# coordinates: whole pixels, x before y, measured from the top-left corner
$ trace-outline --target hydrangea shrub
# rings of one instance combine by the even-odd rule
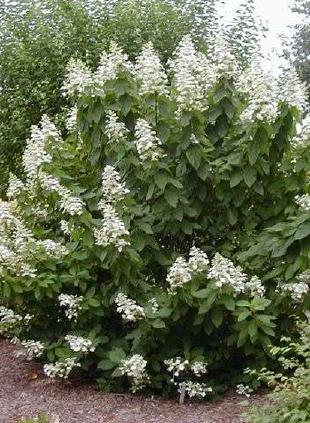
[[[259,63],[241,72],[224,42],[218,39],[212,61],[198,51],[189,37],[184,37],[166,68],[162,65],[152,45],[146,44],[134,63],[115,45],[102,54],[99,66],[93,73],[81,61],[70,61],[63,90],[73,106],[67,120],[67,133],[62,135],[46,115],[32,131],[23,155],[24,180],[11,176],[6,200],[0,203],[1,334],[16,336],[30,359],[36,356],[43,360],[46,376],[66,378],[73,372],[86,372],[99,380],[106,389],[130,389],[134,391],[147,387],[161,391],[176,389],[184,396],[203,398],[224,380],[231,366],[237,370],[254,360],[265,361],[267,347],[286,331],[291,312],[302,313],[308,294],[309,258],[300,261],[298,254],[288,256],[284,264],[268,253],[268,241],[260,253],[256,244],[262,236],[280,233],[282,227],[268,232],[277,222],[291,219],[309,225],[308,164],[294,158],[301,147],[308,152],[305,132],[297,134],[296,127],[305,108],[304,87],[292,71],[274,79],[264,73]],[[309,242],[310,229],[294,239],[302,250],[304,241]],[[284,278],[293,256],[300,264],[288,278]],[[271,278],[269,269],[272,265],[275,272]]]

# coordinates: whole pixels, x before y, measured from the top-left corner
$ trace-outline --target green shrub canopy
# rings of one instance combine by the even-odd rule
[[[1,288],[0,333],[18,336],[28,357],[40,357],[46,361],[44,372],[51,377],[68,377],[73,369],[91,374],[107,389],[124,389],[129,386],[134,392],[146,386],[159,390],[167,390],[174,386],[184,395],[203,397],[227,378],[227,368],[233,368],[238,374],[249,361],[266,362],[265,348],[292,327],[289,315],[303,312],[308,300],[309,266],[310,202],[308,193],[309,149],[307,130],[297,134],[296,127],[305,108],[305,88],[292,70],[275,79],[264,73],[258,61],[242,73],[224,41],[218,39],[212,60],[197,51],[190,37],[185,36],[165,68],[150,43],[146,44],[135,62],[131,62],[116,44],[102,54],[98,68],[93,72],[81,61],[70,61],[62,92],[74,104],[67,120],[67,135],[65,139],[46,115],[38,126],[33,127],[23,155],[24,181],[11,174],[7,195],[10,201],[0,203],[0,250]]]
[[[222,31],[233,47],[234,52],[243,63],[248,63],[255,52],[259,50],[260,29],[255,25],[253,0],[245,5],[241,5],[233,24],[228,31],[227,27],[220,28],[219,13],[220,0],[111,0],[20,0],[17,2],[6,1],[0,4],[0,193],[2,198],[6,190],[10,170],[18,176],[22,175],[21,155],[32,124],[38,124],[43,113],[54,116],[54,123],[63,130],[63,125],[68,106],[67,99],[61,95],[60,90],[65,74],[66,65],[71,57],[82,59],[92,69],[97,67],[101,52],[108,47],[111,41],[116,42],[132,60],[139,54],[143,45],[147,42],[151,42],[162,60],[166,62],[184,35],[191,33],[199,43],[199,47],[210,54],[214,47],[215,36]]]

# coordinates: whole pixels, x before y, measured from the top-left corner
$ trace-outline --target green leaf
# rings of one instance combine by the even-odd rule
[[[220,327],[222,323],[224,318],[224,314],[222,308],[220,307],[215,307],[211,312],[211,320],[213,324],[214,324],[216,328],[218,328]]]
[[[221,301],[225,306],[227,310],[234,311],[235,309],[235,299],[232,297],[228,295],[223,295],[221,299]]]
[[[199,146],[193,146],[186,151],[186,156],[190,164],[191,164],[197,171],[199,167],[201,162],[202,156],[201,151],[201,147]]]
[[[153,259],[158,263],[163,266],[167,266],[171,265],[171,261],[169,257],[163,253],[159,251],[154,251],[153,254]]]
[[[153,234],[153,231],[151,225],[145,222],[138,222],[138,225],[140,229],[144,232],[148,234]]]
[[[98,363],[97,367],[101,369],[102,370],[110,370],[114,368],[115,368],[116,364],[113,362],[109,360],[105,359],[106,360],[102,360]]]
[[[112,378],[117,378],[123,376],[123,374],[120,369],[121,368],[116,368],[111,375]]]
[[[155,184],[150,184],[149,188],[148,189],[146,197],[146,201],[150,200],[152,197],[154,192],[155,186]]]
[[[237,222],[238,221],[238,217],[236,211],[231,209],[229,209],[227,213],[228,221],[230,224],[230,225],[234,226]]]
[[[235,304],[239,307],[250,307],[251,304],[247,301],[245,300],[240,300]]]
[[[308,223],[303,224],[300,226],[298,228],[294,236],[295,241],[296,240],[299,240],[308,237],[310,234],[310,222],[306,222]]]
[[[274,337],[275,335],[275,333],[273,329],[268,326],[260,325],[260,327],[264,333],[270,336]]]
[[[69,349],[70,348],[64,347],[56,347],[54,351],[57,358],[60,359],[65,359],[70,357],[71,353]]]
[[[208,113],[208,121],[212,124],[214,124],[218,118],[223,112],[223,108],[220,106],[214,106]]]
[[[243,321],[252,314],[251,313],[249,310],[245,310],[241,312],[238,316],[238,322],[242,322]]]
[[[256,173],[255,169],[251,168],[252,167],[248,167],[244,170],[243,174],[243,178],[247,186],[250,187],[255,183],[256,179]]]
[[[211,175],[210,169],[210,165],[207,163],[202,163],[199,168],[197,174],[200,179],[204,181]]]
[[[243,178],[242,173],[240,172],[235,173],[231,178],[230,181],[230,187],[232,188],[236,186],[240,183]]]
[[[228,97],[229,97],[229,93],[225,86],[220,86],[220,88],[216,90],[215,94],[214,95],[214,102],[216,103],[220,102],[223,98]]]
[[[156,174],[154,179],[156,184],[160,189],[164,190],[169,180],[169,176],[168,174],[164,172],[161,172]]]
[[[178,195],[177,191],[171,188],[169,188],[165,190],[164,195],[166,200],[169,205],[175,208],[176,206],[177,208],[178,200]]]
[[[208,312],[212,306],[215,301],[217,296],[217,292],[211,292],[208,298],[203,302],[202,303],[199,309],[198,314],[204,314]]]
[[[248,332],[250,336],[251,340],[255,340],[258,330],[256,323],[253,319],[249,324],[248,327]]]
[[[121,348],[115,347],[108,354],[109,359],[114,363],[118,364],[127,357],[125,353]]]
[[[260,145],[253,140],[249,144],[249,162],[252,167],[256,162],[258,158],[260,150],[259,146]]]
[[[199,298],[207,298],[210,294],[210,289],[206,288],[204,289],[202,289],[197,291],[192,294],[194,296],[192,297]]]
[[[155,328],[160,329],[164,328],[166,327],[165,322],[159,319],[155,319],[157,320],[152,321],[151,325]]]
[[[98,300],[94,298],[90,298],[89,300],[88,298],[88,304],[92,307],[97,308],[95,307],[100,307],[101,305],[101,304]]]
[[[223,103],[225,113],[229,119],[232,119],[234,117],[235,109],[234,105],[231,102],[228,98],[224,98],[222,105]]]

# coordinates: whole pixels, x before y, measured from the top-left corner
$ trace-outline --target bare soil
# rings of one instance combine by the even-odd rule
[[[241,416],[245,409],[241,403],[245,400],[239,396],[232,394],[217,402],[189,403],[179,406],[176,400],[155,399],[131,395],[120,395],[103,393],[98,390],[95,385],[87,385],[72,381],[60,382],[48,379],[43,375],[39,365],[26,361],[23,357],[16,357],[16,347],[6,340],[0,340],[0,423],[17,423],[22,416],[30,417],[35,415],[39,412],[45,412],[49,415],[53,414],[59,417],[60,423],[243,423]]]

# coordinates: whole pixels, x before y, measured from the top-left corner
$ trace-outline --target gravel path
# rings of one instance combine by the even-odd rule
[[[0,423],[17,423],[21,416],[32,416],[41,411],[57,415],[62,423],[242,423],[240,416],[243,410],[240,397],[230,396],[220,402],[212,403],[178,405],[176,401],[172,401],[127,395],[106,394],[98,391],[95,386],[83,385],[68,381],[63,383],[46,379],[39,368],[35,365],[15,356],[16,347],[5,340],[0,340]]]

